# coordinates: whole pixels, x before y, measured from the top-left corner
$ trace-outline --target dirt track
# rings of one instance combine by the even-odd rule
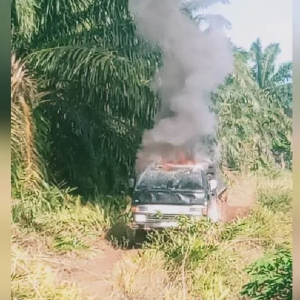
[[[130,252],[130,253],[134,254],[137,250],[132,249],[126,250],[117,250],[103,241],[101,245],[99,253],[91,259],[79,259],[79,258],[72,260],[73,267],[63,271],[62,276],[63,279],[69,282],[75,282],[82,291],[83,295],[90,297],[93,299],[98,300],[102,299],[106,296],[110,295],[113,291],[113,282],[110,281],[114,266],[126,255]]]

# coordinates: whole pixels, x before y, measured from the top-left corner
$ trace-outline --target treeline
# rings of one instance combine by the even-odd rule
[[[12,0],[12,51],[15,56],[12,61],[12,180],[13,190],[17,193],[26,184],[30,186],[47,182],[75,187],[80,194],[87,195],[96,192],[105,194],[119,193],[127,189],[127,178],[133,171],[136,153],[144,130],[152,127],[154,116],[159,107],[159,98],[150,90],[151,82],[156,70],[162,62],[162,54],[159,48],[152,48],[137,33],[128,8],[128,0],[95,1],[91,0],[56,0],[52,1],[40,0],[23,1]],[[235,67],[233,73],[212,97],[215,110],[219,119],[219,139],[222,149],[222,166],[233,170],[269,168],[291,168],[291,95],[292,74],[291,61],[276,67],[276,60],[281,48],[278,44],[272,44],[263,49],[258,39],[247,51],[233,47],[235,55]],[[188,0],[182,11],[199,23],[205,20],[205,16],[192,14],[196,8]]]

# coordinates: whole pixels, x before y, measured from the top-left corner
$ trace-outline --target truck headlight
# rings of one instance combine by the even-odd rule
[[[134,217],[134,221],[137,222],[146,222],[147,218],[146,215],[142,214],[135,214]]]

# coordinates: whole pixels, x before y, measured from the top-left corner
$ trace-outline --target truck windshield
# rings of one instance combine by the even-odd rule
[[[202,192],[182,192],[166,190],[154,191],[144,190],[142,191],[136,191],[134,194],[135,204],[139,203],[142,204],[169,204],[173,205],[196,204],[205,205],[205,195],[204,191]]]
[[[137,190],[146,189],[152,190],[155,189],[161,189],[184,190],[203,190],[204,188],[202,177],[202,171],[200,170],[194,171],[186,170],[166,171],[156,170],[148,171],[141,175],[137,183],[136,188]]]

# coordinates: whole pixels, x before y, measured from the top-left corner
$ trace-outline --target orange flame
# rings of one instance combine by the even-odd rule
[[[195,165],[196,163],[197,162],[192,159],[188,158],[186,154],[184,152],[180,151],[176,156],[174,159],[169,159],[167,160],[161,157],[160,159],[160,163],[165,171],[171,170],[173,165]]]

